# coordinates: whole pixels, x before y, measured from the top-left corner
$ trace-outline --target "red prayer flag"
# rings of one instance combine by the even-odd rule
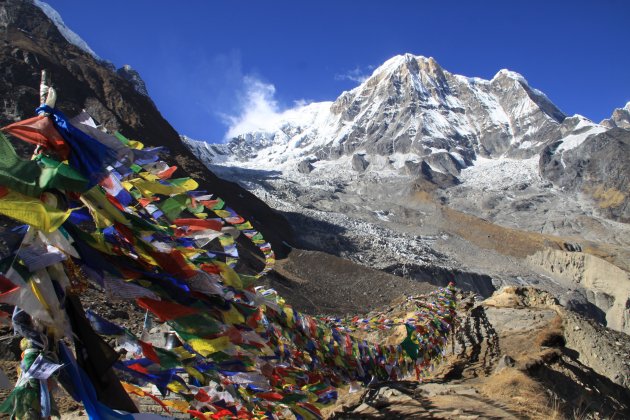
[[[157,176],[161,179],[169,179],[177,169],[177,166],[172,166],[167,169],[163,171],[158,173]]]
[[[276,392],[264,392],[255,394],[257,398],[261,398],[267,400],[275,401],[279,401],[283,399],[284,397],[283,395]]]
[[[163,302],[145,297],[135,299],[140,307],[150,310],[154,314],[159,317],[161,322],[163,322],[198,313],[198,309],[163,300]]]
[[[178,278],[186,279],[197,275],[197,271],[190,267],[186,259],[180,251],[176,250],[173,250],[168,253],[165,253],[157,251],[151,251],[150,254],[157,262],[161,268],[168,273]]]
[[[67,160],[71,149],[56,129],[51,119],[45,116],[38,116],[14,123],[0,129],[24,141],[41,146],[56,153],[62,160]]]
[[[201,230],[210,229],[218,231],[221,231],[223,224],[218,220],[208,219],[186,218],[179,218],[174,221],[175,226],[187,226],[193,230],[195,227],[200,229],[195,230]]]
[[[146,357],[153,362],[157,364],[160,364],[160,360],[152,345],[152,344],[144,342],[140,340],[138,340],[138,342],[142,348],[143,353],[145,357]]]

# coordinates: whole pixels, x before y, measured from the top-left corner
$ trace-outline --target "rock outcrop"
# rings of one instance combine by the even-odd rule
[[[621,128],[625,129],[630,130],[630,101],[622,108],[618,108],[613,111],[611,118],[602,120],[600,124],[606,127],[611,128]]]
[[[630,222],[630,195],[627,190],[630,183],[630,162],[627,157],[630,156],[630,131],[619,128],[614,128],[604,131],[592,129],[576,130],[562,140],[548,145],[541,154],[540,163],[540,171],[542,176],[561,188],[570,191],[580,192],[592,198],[601,212],[609,218],[626,223]]]
[[[563,279],[568,285],[583,291],[587,301],[594,305],[594,309],[583,308],[586,315],[596,319],[598,314],[588,313],[596,308],[605,313],[606,325],[610,328],[630,335],[630,277],[629,273],[614,265],[598,257],[580,252],[567,252],[559,250],[548,249],[528,257],[528,261],[543,268],[552,275],[557,278]],[[574,298],[565,301],[565,306],[575,305]]]
[[[134,87],[137,92],[148,97],[150,97],[144,81],[141,77],[139,73],[129,65],[125,65],[116,71],[120,76],[131,83]]]

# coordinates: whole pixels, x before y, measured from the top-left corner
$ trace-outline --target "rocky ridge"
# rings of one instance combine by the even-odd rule
[[[630,129],[630,101],[622,108],[617,108],[609,119],[605,119],[599,124],[609,128],[619,127],[618,128]]]

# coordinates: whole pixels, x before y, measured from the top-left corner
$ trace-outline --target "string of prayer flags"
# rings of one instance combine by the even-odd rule
[[[198,189],[198,183],[190,178],[172,178],[177,168],[159,159],[163,148],[149,148],[118,133],[108,134],[85,112],[70,121],[57,110],[44,105],[37,110],[46,114],[5,128],[1,131],[42,147],[34,161],[21,161],[1,136],[0,151],[6,150],[8,158],[0,158],[0,213],[28,225],[27,232],[10,255],[0,257],[0,300],[16,306],[12,319],[14,329],[29,340],[24,356],[21,382],[0,410],[21,418],[32,412],[45,417],[56,413],[48,385],[56,381],[84,405],[90,418],[134,418],[130,394],[153,399],[167,413],[177,411],[201,419],[243,418],[300,419],[321,418],[321,408],[337,398],[337,389],[346,384],[367,384],[375,378],[394,379],[422,371],[441,356],[455,319],[455,290],[449,286],[416,300],[416,309],[404,318],[390,319],[381,313],[369,318],[312,317],[295,310],[273,290],[254,285],[257,278],[274,268],[275,254],[260,232],[219,197]],[[92,311],[83,312],[78,299],[88,286],[102,291],[105,299],[130,299],[146,311],[145,330],[140,336]],[[256,275],[242,274],[239,250],[242,241],[251,241],[264,258],[265,266]],[[355,331],[384,330],[404,325],[406,338],[397,344],[376,344],[357,337]],[[74,339],[75,352],[65,345]],[[151,329],[151,318],[162,324]]]

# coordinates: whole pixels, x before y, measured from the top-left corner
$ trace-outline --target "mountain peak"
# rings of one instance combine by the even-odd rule
[[[117,74],[132,84],[137,92],[145,96],[149,97],[148,91],[145,83],[138,72],[129,65],[125,63],[125,65],[115,71]]]
[[[500,69],[495,75],[492,80],[496,80],[500,79],[505,78],[511,79],[517,81],[522,84],[529,86],[529,85],[526,79],[520,74],[516,72],[512,71],[508,69]]]
[[[409,53],[395,56],[386,61],[374,71],[373,76],[378,74],[394,72],[402,68],[412,69],[414,73],[419,69],[434,71],[439,69],[441,71],[442,69],[433,57],[427,57],[420,55],[416,55]]]
[[[443,69],[433,57],[418,56],[408,53],[391,58],[377,68],[369,79],[350,91],[344,92],[334,102],[287,110],[264,130],[244,126],[230,143],[230,153],[236,158],[246,160],[253,157],[289,167],[299,161],[314,156],[318,159],[334,159],[362,152],[368,156],[393,156],[393,161],[404,159],[415,161],[431,160],[432,167],[441,172],[456,174],[459,168],[468,166],[477,155],[494,157],[503,156],[526,158],[538,152],[544,145],[543,139],[560,137],[560,124],[565,116],[543,93],[530,87],[520,74],[506,69],[499,71],[493,80],[473,79],[453,74]]]
[[[608,128],[612,128],[617,127],[626,129],[630,129],[630,101],[625,104],[624,108],[618,108],[614,110],[610,118],[604,120],[599,123]]]

